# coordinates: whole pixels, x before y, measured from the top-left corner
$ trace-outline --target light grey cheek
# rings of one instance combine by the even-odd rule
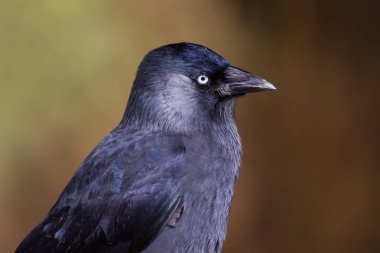
[[[178,113],[188,117],[194,114],[198,106],[198,100],[197,96],[199,95],[197,89],[195,88],[192,80],[186,76],[179,74],[170,74],[167,79],[166,88],[164,91],[163,97],[165,100],[166,105],[170,107]]]

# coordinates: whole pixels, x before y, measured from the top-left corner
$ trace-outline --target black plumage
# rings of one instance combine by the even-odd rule
[[[84,161],[44,220],[22,241],[16,252],[44,253],[53,252],[121,252],[128,253],[177,252],[220,252],[224,241],[234,184],[239,170],[241,155],[241,146],[233,115],[236,98],[248,92],[274,89],[273,85],[260,78],[232,66],[222,57],[205,47],[189,43],[179,43],[161,47],[148,53],[140,65],[125,113],[120,124],[96,146]]]

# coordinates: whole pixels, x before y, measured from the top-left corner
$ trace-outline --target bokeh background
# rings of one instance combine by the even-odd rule
[[[222,1],[200,0],[184,1],[152,0],[132,1],[110,0],[106,1],[92,0],[75,1],[51,0],[24,1],[20,0],[0,0],[0,252],[13,252],[18,243],[45,215],[80,163],[96,144],[119,122],[125,106],[137,66],[146,52],[163,44],[184,41],[196,42],[207,46],[224,56],[235,65],[253,72],[276,84],[278,90],[274,93],[250,94],[238,103],[236,115],[244,150],[243,164],[234,199],[227,237],[223,252],[259,253],[286,252],[351,253],[380,252],[380,68],[380,2],[363,0],[288,0]]]

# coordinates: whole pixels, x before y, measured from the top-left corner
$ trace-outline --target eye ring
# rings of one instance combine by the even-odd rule
[[[198,76],[197,80],[198,84],[203,85],[207,84],[208,82],[209,84],[209,77],[203,74],[199,76]]]

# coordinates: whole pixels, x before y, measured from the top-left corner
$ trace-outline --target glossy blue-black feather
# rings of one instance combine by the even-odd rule
[[[138,252],[146,247],[158,234],[181,203],[182,193],[180,189],[182,179],[176,178],[183,166],[182,162],[185,155],[185,151],[180,137],[174,135],[147,133],[142,131],[126,132],[121,129],[116,129],[100,143],[84,162],[44,221],[32,231],[15,252],[45,253],[52,252],[112,252],[109,247],[123,247],[126,253]]]
[[[200,69],[206,72],[210,73],[214,73],[225,67],[229,65],[228,61],[224,58],[213,51],[207,48],[200,45],[188,43],[179,43],[175,44],[171,44],[166,47],[170,47],[173,53],[174,57],[182,59],[184,63],[188,66],[192,68]]]

